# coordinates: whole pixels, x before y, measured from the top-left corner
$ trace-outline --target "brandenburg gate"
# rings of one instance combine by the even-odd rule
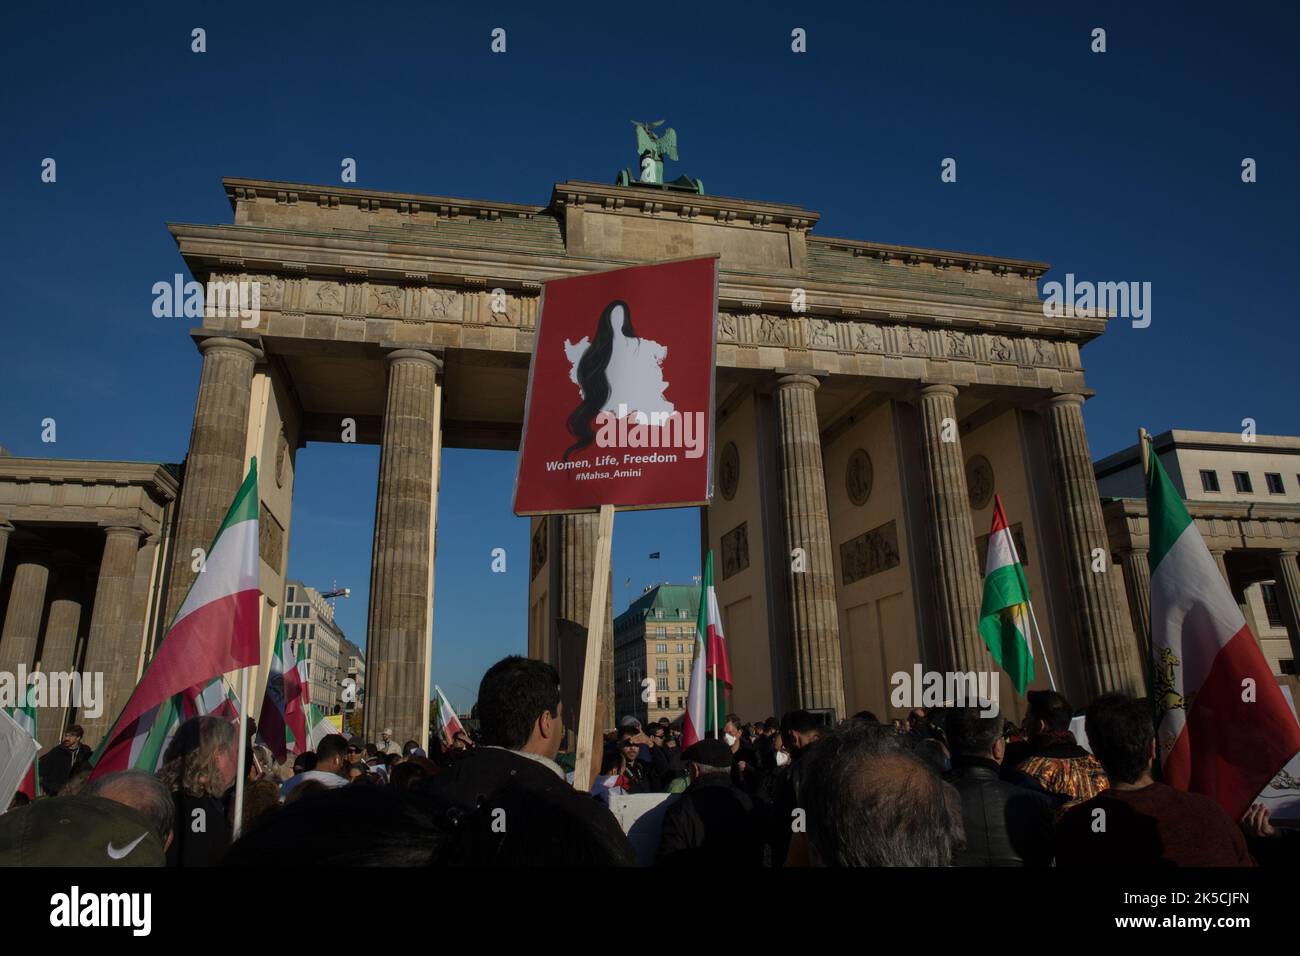
[[[391,725],[399,740],[420,739],[427,723],[440,461],[443,447],[517,449],[541,286],[545,280],[629,264],[717,253],[720,257],[715,500],[701,511],[701,546],[714,550],[739,712],[752,720],[799,706],[845,715],[864,708],[889,715],[890,674],[921,664],[928,670],[994,671],[977,631],[984,544],[997,491],[1020,546],[1051,666],[1067,696],[1080,701],[1107,689],[1140,690],[1139,648],[1125,609],[1122,576],[1110,556],[1081,410],[1088,396],[1080,350],[1105,329],[1105,317],[1046,318],[1036,288],[1044,263],[819,235],[818,213],[788,205],[636,183],[560,182],[543,206],[230,177],[223,182],[234,217],[228,224],[169,224],[183,260],[199,283],[257,283],[261,304],[256,320],[211,314],[191,333],[203,359],[171,562],[166,615],[173,614],[193,580],[192,549],[207,548],[253,454],[260,462],[263,634],[268,650],[284,593],[297,450],[310,441],[377,443],[381,445],[367,635],[367,737]],[[530,653],[563,663],[570,635],[587,621],[595,516],[532,518],[529,605],[520,614]],[[612,650],[605,647],[605,701],[612,701]],[[1023,706],[1003,680],[1003,713]]]

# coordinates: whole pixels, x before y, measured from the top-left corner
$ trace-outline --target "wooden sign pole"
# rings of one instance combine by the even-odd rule
[[[590,789],[592,782],[593,747],[596,731],[596,710],[606,606],[610,576],[614,506],[609,504],[600,506],[586,644],[585,660],[581,686],[581,698],[575,764],[574,787],[585,793]]]

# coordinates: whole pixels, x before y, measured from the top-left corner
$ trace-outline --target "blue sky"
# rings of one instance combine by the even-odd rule
[[[153,318],[151,285],[184,269],[164,222],[228,222],[222,175],[337,184],[342,157],[358,159],[358,186],[542,204],[563,178],[607,180],[634,161],[630,119],[666,119],[677,129],[682,161],[668,171],[701,177],[710,193],[797,203],[821,213],[820,234],[1049,260],[1056,277],[1152,282],[1153,325],[1138,331],[1119,321],[1083,354],[1095,397],[1084,409],[1096,458],[1133,442],[1137,425],[1236,430],[1251,416],[1262,433],[1300,434],[1292,375],[1297,355],[1292,283],[1300,259],[1295,5],[1177,4],[1178,15],[1117,4],[845,4],[713,3],[647,13],[637,4],[428,6],[326,3],[133,7],[6,7],[0,63],[4,86],[0,253],[6,290],[0,358],[0,442],[15,454],[181,461],[188,441],[199,362],[184,321]],[[527,522],[510,515],[511,453],[447,451],[440,528],[435,610],[434,676],[458,706],[469,706],[484,668],[526,644]],[[301,451],[289,574],[323,587],[335,579],[355,589],[338,614],[350,637],[363,639],[377,448],[312,444]],[[646,583],[698,574],[698,514],[686,510],[619,515],[615,537],[616,607],[621,610]],[[490,573],[490,547],[507,548],[508,573]],[[1242,157],[1258,160],[1258,183],[1240,183]],[[1089,52],[1091,28],[1107,29],[1107,53]],[[507,30],[507,53],[488,52],[492,28]],[[190,52],[190,30],[206,28],[208,53]],[[790,53],[792,28],[807,30],[808,53]],[[957,159],[958,182],[940,183],[942,158]],[[39,182],[44,157],[57,159],[58,183]],[[42,444],[40,421],[56,418],[58,442]]]

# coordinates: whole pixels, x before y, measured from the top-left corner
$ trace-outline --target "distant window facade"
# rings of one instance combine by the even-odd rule
[[[1252,493],[1253,487],[1249,473],[1245,472],[1233,472],[1234,481],[1237,493]]]
[[[665,660],[660,660],[656,662],[656,674],[668,674],[668,662]]]
[[[1282,476],[1278,473],[1266,473],[1266,483],[1269,494],[1284,494],[1285,492]]]
[[[1201,470],[1200,474],[1203,492],[1217,493],[1221,490],[1216,470]]]
[[[656,654],[667,654],[667,644],[663,643],[658,643],[660,644],[656,644]]]
[[[287,590],[286,603],[291,604],[295,602],[296,590],[295,586],[289,586]]]
[[[684,644],[678,643],[676,647],[676,652],[680,654],[684,652]]]
[[[677,677],[677,690],[682,691],[686,690],[684,677]]]

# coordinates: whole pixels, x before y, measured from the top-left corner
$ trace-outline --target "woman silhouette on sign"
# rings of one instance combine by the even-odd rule
[[[663,397],[669,383],[664,380],[661,366],[667,355],[667,347],[654,341],[637,337],[632,325],[629,307],[622,300],[615,300],[605,307],[598,320],[593,340],[584,337],[575,343],[565,341],[564,348],[571,367],[570,379],[579,387],[581,401],[567,419],[567,430],[578,440],[564,452],[564,460],[595,441],[595,422],[602,413],[629,418],[635,423],[650,423],[650,415],[666,415],[674,411],[674,405]]]

